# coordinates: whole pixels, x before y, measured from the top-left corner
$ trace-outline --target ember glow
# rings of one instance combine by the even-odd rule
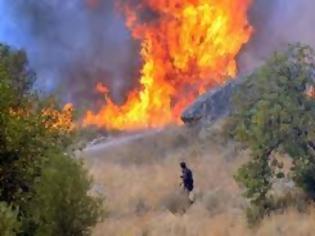
[[[53,130],[57,130],[63,132],[68,133],[73,130],[75,126],[73,122],[73,105],[69,103],[65,105],[61,111],[55,109],[51,107],[47,107],[42,110],[42,115],[44,119],[44,125],[48,128]]]
[[[104,106],[96,113],[88,111],[84,120],[84,125],[94,125],[100,127],[112,129],[138,129],[150,127],[159,127],[172,123],[179,123],[180,112],[199,95],[211,88],[222,84],[228,79],[235,76],[237,72],[236,57],[242,47],[250,38],[252,30],[247,19],[247,12],[252,0],[152,0],[132,1],[128,0],[123,3],[121,7],[126,16],[126,23],[134,38],[141,41],[141,55],[143,62],[141,71],[140,86],[129,93],[127,99],[123,105],[117,105],[110,99],[110,95],[105,85],[97,84],[97,90],[103,94],[105,99]]]
[[[72,104],[70,103],[66,103],[62,109],[56,109],[52,106],[49,106],[45,107],[40,110],[42,120],[41,120],[43,125],[48,129],[54,131],[69,133],[75,129],[75,124],[73,121],[73,113],[74,109]],[[17,118],[20,117],[28,117],[32,115],[32,109],[30,106],[28,110],[24,109],[10,109],[10,115]]]

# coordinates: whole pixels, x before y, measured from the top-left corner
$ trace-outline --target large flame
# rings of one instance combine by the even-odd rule
[[[134,1],[128,0],[122,5],[126,16],[126,23],[135,38],[141,40],[141,55],[143,62],[140,81],[141,87],[132,91],[123,105],[116,105],[110,98],[105,85],[98,84],[98,90],[104,93],[106,102],[99,112],[95,113],[88,111],[84,120],[84,125],[95,125],[99,127],[118,129],[135,129],[147,127],[159,127],[170,123],[179,122],[180,112],[199,95],[208,89],[223,83],[229,78],[233,77],[238,73],[235,59],[241,48],[250,38],[252,30],[247,19],[247,12],[252,0],[150,0]]]

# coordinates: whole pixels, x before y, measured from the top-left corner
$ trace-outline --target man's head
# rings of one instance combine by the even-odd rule
[[[186,163],[185,162],[181,162],[180,165],[182,169],[185,169],[186,167]]]

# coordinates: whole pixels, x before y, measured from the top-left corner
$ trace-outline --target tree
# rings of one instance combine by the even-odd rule
[[[17,206],[23,205],[23,202],[27,202],[32,190],[32,184],[37,176],[39,175],[41,163],[44,159],[45,155],[45,151],[49,146],[53,137],[45,128],[43,124],[44,118],[37,108],[30,90],[34,80],[33,73],[28,71],[28,66],[25,54],[21,51],[15,51],[4,45],[0,45],[0,140],[0,200]]]
[[[21,98],[30,93],[34,83],[36,80],[36,75],[29,67],[27,58],[26,53],[22,50],[13,50],[7,45],[0,44],[0,79],[2,83],[7,83],[10,87],[10,88],[14,90],[15,94],[15,101],[19,101]]]
[[[277,177],[283,177],[283,173],[276,173],[277,163],[271,163],[270,155],[274,152],[280,152],[288,154],[293,160],[292,176],[297,185],[303,189],[311,199],[315,199],[315,153],[314,137],[315,131],[315,101],[313,96],[315,64],[314,52],[312,48],[298,44],[289,46],[288,51],[275,53],[267,62],[244,80],[234,97],[234,110],[229,122],[232,136],[250,148],[252,153],[252,159],[241,167],[236,176],[236,180],[245,187],[245,195],[250,201],[257,214],[256,221],[273,209],[271,198],[268,194],[271,187],[271,179]],[[249,215],[254,212],[249,210]]]
[[[0,204],[0,210],[5,209],[6,218],[0,218],[0,225],[8,226],[8,232],[12,231],[17,232],[17,224],[20,230],[18,235],[43,235],[39,232],[48,232],[44,235],[85,235],[89,233],[90,227],[96,223],[101,214],[101,203],[99,199],[91,196],[88,193],[91,183],[82,165],[73,157],[69,147],[74,144],[76,131],[73,127],[72,119],[72,107],[68,105],[62,108],[52,99],[46,100],[40,99],[32,88],[36,78],[35,74],[29,68],[26,55],[23,51],[17,51],[0,44],[0,202],[6,204],[6,209]],[[65,230],[66,223],[69,230]]]
[[[0,202],[0,231],[2,236],[12,236],[16,235],[19,231],[20,229],[20,223],[18,220],[18,211],[15,211],[9,207],[6,203],[2,202]]]
[[[28,210],[28,215],[30,215],[30,223],[36,226],[33,235],[40,235],[50,236],[59,235],[70,236],[74,235],[79,236],[84,236],[90,234],[91,227],[97,223],[100,215],[103,215],[102,199],[91,196],[87,194],[91,187],[91,180],[87,177],[87,173],[82,167],[80,163],[70,158],[57,154],[51,156],[50,160],[45,164],[44,171],[40,181],[35,185],[36,195],[30,202]]]

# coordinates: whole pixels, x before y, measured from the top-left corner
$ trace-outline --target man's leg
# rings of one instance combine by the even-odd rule
[[[195,199],[194,192],[193,191],[189,191],[188,196],[188,198],[191,204],[194,203]]]

